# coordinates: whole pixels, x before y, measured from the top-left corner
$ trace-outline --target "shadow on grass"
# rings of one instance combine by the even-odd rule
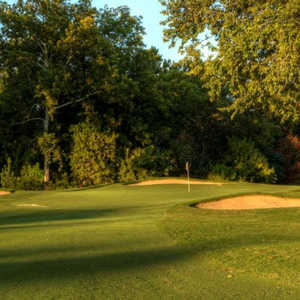
[[[111,186],[114,184],[98,184],[100,185],[96,185],[84,187],[77,187],[65,189],[59,189],[55,191],[62,192],[66,192],[66,193],[70,192],[87,191],[92,190],[99,189]]]
[[[159,248],[149,250],[126,252],[102,254],[85,257],[79,257],[38,261],[14,262],[8,262],[0,263],[0,285],[5,283],[12,284],[38,280],[44,280],[64,278],[71,278],[82,275],[90,276],[96,273],[107,273],[120,272],[137,269],[136,270],[155,265],[166,264],[185,259],[191,255],[191,252],[187,252],[186,250],[177,248]]]
[[[218,251],[222,251],[233,250],[238,248],[242,248],[254,246],[267,245],[273,245],[278,246],[282,243],[300,243],[300,236],[296,237],[293,235],[290,236],[286,235],[273,234],[257,233],[259,234],[251,233],[242,234],[236,235],[231,238],[219,238],[203,239],[203,241],[190,242],[190,243],[186,245],[187,249],[192,249],[201,253],[206,253]],[[181,246],[184,247],[184,245]]]
[[[32,212],[24,213],[20,214],[20,213],[4,215],[0,216],[0,225],[7,225],[22,224],[40,222],[63,221],[84,219],[108,217],[113,215],[115,216],[121,213],[120,212],[126,209],[92,209],[70,210],[64,210],[52,210]]]
[[[89,254],[83,248],[78,251],[72,252],[72,249],[43,249],[44,254],[55,255],[65,255],[67,258],[57,258],[41,260],[19,261],[9,261],[0,263],[0,284],[19,284],[39,280],[49,280],[63,278],[74,278],[80,276],[92,276],[97,273],[102,274],[108,273],[123,272],[135,270],[142,270],[147,267],[156,266],[167,264],[173,264],[190,258],[195,255],[204,255],[212,251],[219,250],[227,250],[244,246],[258,245],[260,240],[263,236],[264,243],[268,240],[274,240],[274,236],[264,236],[258,235],[245,241],[241,236],[231,239],[220,239],[207,241],[201,245],[192,249],[183,246],[159,248],[158,249],[126,251],[117,253]],[[290,242],[299,242],[300,239],[296,240],[292,237],[282,236],[276,236],[276,243],[289,241]],[[16,253],[16,258],[23,256]],[[76,257],[69,257],[70,253]],[[120,248],[114,247],[113,249],[119,250]],[[28,255],[33,255],[36,253],[32,252]]]
[[[51,222],[44,223],[40,221],[33,224],[33,221],[25,224],[24,222],[21,226],[19,223],[14,224],[0,225],[0,233],[1,231],[22,230],[30,230],[36,228],[41,228],[39,229],[46,228],[44,229],[56,228],[60,228],[58,227],[65,228],[83,226],[87,225],[104,224],[111,223],[109,224],[120,222],[120,219],[102,218],[103,219],[97,218],[90,218],[94,221],[91,222],[91,220],[87,218],[85,221],[76,221],[81,219],[75,219],[73,220],[77,222],[55,222],[49,223]],[[122,218],[122,222],[130,221],[130,218]],[[64,220],[62,221],[66,221],[68,220]]]

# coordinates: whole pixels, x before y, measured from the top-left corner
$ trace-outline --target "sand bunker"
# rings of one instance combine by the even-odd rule
[[[0,191],[0,196],[2,195],[6,195],[11,193],[10,192],[4,191]]]
[[[18,204],[15,206],[24,207],[39,207],[44,208],[48,206],[46,206],[35,204]]]
[[[234,210],[257,209],[275,208],[290,207],[300,207],[300,199],[290,198],[283,198],[274,196],[266,195],[248,195],[246,196],[240,196],[231,198],[227,198],[220,200],[212,202],[202,203],[197,204],[197,207],[200,208],[220,210]]]
[[[176,184],[187,184],[187,180],[185,179],[160,179],[158,180],[149,180],[140,182],[135,184],[131,184],[131,186],[141,186],[153,185],[157,185]],[[197,180],[193,180],[189,182],[193,185],[199,184],[214,185],[222,185],[222,183],[208,182]]]

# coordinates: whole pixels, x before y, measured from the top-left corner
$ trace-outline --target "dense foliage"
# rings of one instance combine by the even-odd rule
[[[252,109],[268,111],[283,121],[299,119],[299,111],[300,69],[300,6],[298,0],[271,0],[261,1],[251,0],[247,1],[241,0],[232,1],[218,0],[208,0],[204,1],[192,0],[187,1],[181,0],[169,0],[161,1],[165,6],[165,12],[166,18],[165,22],[169,27],[165,32],[166,38],[174,43],[178,38],[182,40],[182,45],[197,48],[203,40],[203,34],[207,28],[218,43],[216,58],[208,61],[205,76],[207,85],[210,89],[210,95],[214,100],[222,95],[222,91],[226,89],[230,98],[234,100],[230,108],[234,114]]]
[[[246,140],[245,138],[239,139],[235,137],[228,140],[228,149],[225,154],[220,163],[216,164],[213,169],[210,175],[219,175],[222,179],[233,180],[238,180],[254,182],[260,182],[275,183],[277,179],[276,174],[274,168],[271,168],[266,158],[255,146],[254,142]]]
[[[88,185],[106,183],[110,183],[114,181],[115,173],[116,147],[116,136],[103,133],[92,123],[81,123],[72,127],[73,137],[73,144],[70,155],[70,165],[74,178],[79,185]]]
[[[216,178],[265,182],[289,182],[298,180],[300,157],[298,153],[297,135],[300,131],[298,116],[299,78],[299,31],[296,17],[299,12],[295,1],[291,0],[282,3],[278,0],[269,5],[256,2],[190,1],[171,0],[165,2],[168,26],[165,36],[174,42],[178,37],[186,45],[186,57],[178,63],[164,60],[155,48],[146,48],[143,42],[144,29],[140,18],[132,16],[127,7],[95,9],[89,0],[74,2],[63,0],[28,0],[10,4],[0,1],[0,177],[2,187],[31,189],[33,188],[99,184],[119,181],[126,182],[138,180],[151,176],[173,176],[184,175],[186,161],[191,162],[191,175],[201,177],[210,176]],[[197,48],[199,35],[207,27],[218,40],[218,55],[204,62]]]

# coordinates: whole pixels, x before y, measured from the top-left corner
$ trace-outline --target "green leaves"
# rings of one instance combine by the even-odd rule
[[[220,163],[216,164],[213,169],[210,175],[212,177],[220,176],[224,179],[231,180],[241,180],[253,182],[261,182],[274,183],[277,181],[277,177],[274,168],[270,167],[268,162],[265,156],[258,150],[253,142],[246,139],[240,139],[236,137],[231,137],[228,142],[228,149]]]
[[[26,124],[26,129],[14,137],[15,128],[8,128],[11,133],[12,139],[18,140],[21,147],[27,147],[24,136],[29,136],[28,139],[35,142],[37,137],[44,136],[40,142],[40,146],[44,159],[44,163],[50,163],[54,156],[58,157],[56,147],[61,141],[61,133],[68,132],[71,125],[79,122],[94,111],[98,113],[104,124],[115,129],[125,117],[119,115],[128,104],[129,93],[136,95],[136,88],[137,84],[131,73],[136,57],[141,57],[147,52],[142,41],[142,36],[144,32],[140,19],[131,16],[128,9],[124,7],[113,9],[106,8],[102,10],[93,9],[90,1],[84,0],[74,3],[62,0],[29,0],[10,4],[1,1],[0,10],[0,46],[2,51],[0,57],[0,104],[5,108],[6,118],[12,117],[12,124]],[[51,143],[45,142],[46,137],[51,137]],[[28,122],[37,120],[41,123]],[[45,169],[49,168],[44,164]]]
[[[38,144],[43,155],[45,160],[46,160],[47,164],[58,163],[60,171],[62,170],[62,161],[61,150],[58,144],[59,143],[59,139],[55,137],[55,133],[45,133],[40,137],[38,139]]]
[[[85,122],[77,125],[72,128],[73,136],[73,144],[71,152],[70,163],[71,169],[76,182],[81,185],[85,185],[109,183],[113,182],[115,174],[114,170],[116,162],[116,135],[112,134],[112,135],[101,132],[96,124]]]
[[[226,86],[233,101],[230,108],[233,114],[254,109],[267,111],[276,116],[280,117],[283,123],[292,120],[297,120],[299,116],[299,80],[300,60],[299,56],[300,46],[300,29],[299,18],[300,10],[299,1],[294,0],[284,1],[279,0],[273,1],[198,1],[194,0],[188,1],[170,0],[165,2],[166,9],[164,13],[167,17],[165,23],[170,27],[165,32],[165,38],[173,42],[178,38],[182,40],[182,45],[189,44],[197,46],[202,32],[207,28],[218,41],[218,53],[217,58],[207,62],[206,70],[204,78],[209,89],[212,100],[215,100],[222,96],[222,89]]]

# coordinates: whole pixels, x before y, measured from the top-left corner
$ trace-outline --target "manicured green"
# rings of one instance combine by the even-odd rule
[[[17,192],[11,195],[0,197],[0,299],[186,299],[300,299],[300,208],[292,208],[245,211],[216,211],[196,209],[189,204],[231,195],[254,193],[269,193],[300,198],[300,188],[296,186],[286,186],[239,183],[232,183],[221,186],[206,185],[192,186],[191,193],[187,193],[186,185],[170,185],[134,187],[123,185],[111,185],[90,189],[43,192]],[[19,204],[37,204],[46,207],[24,207]]]

